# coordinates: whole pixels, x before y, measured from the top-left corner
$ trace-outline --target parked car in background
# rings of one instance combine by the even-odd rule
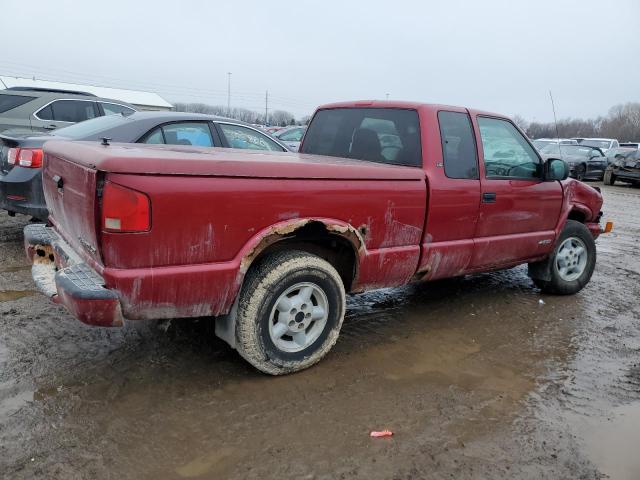
[[[202,114],[171,112],[135,112],[127,115],[122,114],[99,117],[45,134],[37,135],[8,135],[0,133],[0,208],[6,210],[11,214],[20,213],[33,216],[38,219],[46,219],[48,214],[42,190],[41,171],[43,156],[42,148],[45,142],[52,139],[87,140],[98,140],[104,137],[114,142],[158,144],[189,145],[205,147],[221,147],[284,152],[288,151],[285,145],[267,134],[249,125],[234,120]]]
[[[599,148],[602,152],[606,153],[610,148],[616,148],[620,146],[618,140],[614,139],[600,138],[585,138],[583,139],[577,139],[579,145],[581,145]]]
[[[608,185],[613,185],[618,181],[629,183],[640,186],[640,149],[617,149],[620,150],[606,170],[604,176],[604,183]]]
[[[126,103],[111,99],[101,98],[88,93],[59,90],[43,89],[32,89],[24,87],[13,87],[8,89],[0,90],[0,132],[7,131],[18,133],[44,132],[68,126],[75,123],[101,116],[123,113],[132,113],[136,111],[135,107]]]
[[[540,138],[532,141],[532,143],[536,149],[540,150],[548,145],[554,145],[575,144],[579,143],[576,140],[572,139],[545,138]]]
[[[608,164],[607,159],[600,148],[583,145],[549,145],[543,148],[540,152],[544,158],[560,158],[569,164],[570,176],[579,180],[590,179],[594,179],[601,180]]]
[[[51,223],[25,227],[25,246],[36,285],[85,324],[106,327],[122,326],[125,320],[215,316],[215,333],[258,369],[269,374],[284,374],[307,368],[321,360],[337,341],[345,312],[345,294],[525,265],[533,281],[546,293],[566,295],[578,292],[589,282],[597,260],[595,240],[602,231],[602,195],[595,189],[568,177],[567,163],[555,158],[544,161],[522,132],[506,117],[464,108],[404,102],[358,101],[322,106],[311,120],[298,154],[176,147],[152,148],[147,145],[102,145],[98,142],[49,141],[45,146],[44,187]]]
[[[301,142],[303,137],[306,130],[306,126],[293,126],[285,128],[274,133],[273,136],[277,138],[282,142],[286,144],[289,149],[293,151],[298,151]]]
[[[275,133],[281,130],[286,127],[276,126],[265,126],[264,129],[266,132],[273,135]]]

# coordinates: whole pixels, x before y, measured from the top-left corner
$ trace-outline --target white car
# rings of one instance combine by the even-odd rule
[[[578,141],[576,139],[550,138],[540,138],[532,141],[535,148],[539,151],[548,145],[567,145],[578,144]]]
[[[614,148],[618,148],[620,146],[617,139],[599,138],[586,138],[582,139],[578,139],[578,143],[581,145],[599,148],[606,153],[607,150]]]

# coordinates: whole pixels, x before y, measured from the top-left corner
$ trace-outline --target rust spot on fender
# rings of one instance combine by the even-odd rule
[[[322,220],[310,218],[312,219],[301,219],[282,225],[276,225],[269,228],[263,233],[262,238],[259,243],[246,254],[241,261],[238,281],[241,282],[243,276],[257,256],[266,248],[286,237],[310,223],[316,222],[322,224],[328,232],[333,232],[337,233],[351,241],[356,247],[358,255],[365,251],[365,246],[364,241],[360,233],[353,226],[328,223]]]

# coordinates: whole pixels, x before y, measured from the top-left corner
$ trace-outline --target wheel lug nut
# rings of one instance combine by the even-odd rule
[[[305,318],[309,318],[311,317],[311,313],[306,313],[305,316]]]
[[[300,308],[301,310],[305,310],[307,307],[307,305],[303,303]]]
[[[293,327],[294,326],[296,322],[292,320],[293,321],[291,321],[288,323],[289,327]]]
[[[300,329],[304,328],[304,324],[300,323],[299,325],[298,323],[298,329]]]
[[[298,311],[294,308],[292,308],[290,312],[291,315],[295,315],[297,312]]]

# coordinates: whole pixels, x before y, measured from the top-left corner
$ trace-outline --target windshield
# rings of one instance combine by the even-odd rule
[[[416,110],[388,108],[333,108],[319,111],[315,114],[304,138],[302,153],[308,153],[365,160],[376,162],[400,165],[421,166],[420,127]]]
[[[93,118],[67,127],[60,128],[51,133],[51,135],[58,136],[74,140],[80,140],[90,136],[123,124],[130,120],[127,116],[119,114]]]
[[[592,140],[586,139],[581,142],[581,145],[608,149],[610,147],[611,141],[607,140]]]
[[[586,157],[588,158],[594,156],[601,156],[601,154],[598,150],[582,145],[561,145],[554,144],[544,147],[541,151],[541,153],[546,154],[558,154],[558,148],[560,148],[560,152],[564,155],[569,155]]]

